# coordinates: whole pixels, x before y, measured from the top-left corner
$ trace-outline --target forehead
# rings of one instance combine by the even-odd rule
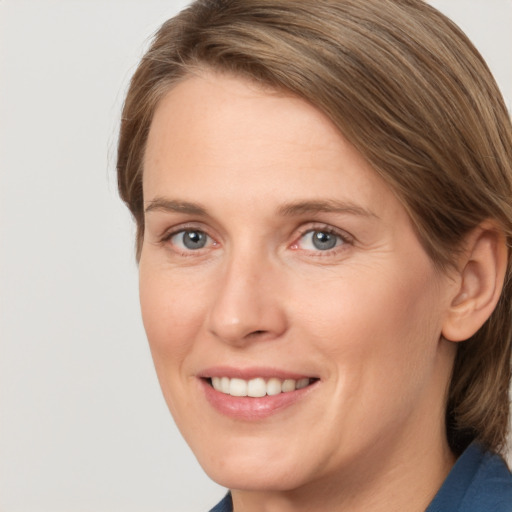
[[[189,76],[179,83],[164,96],[155,112],[148,141],[147,154],[154,150],[165,153],[165,148],[174,152],[187,149],[194,138],[195,154],[199,159],[204,151],[213,151],[217,147],[225,150],[229,145],[234,150],[224,155],[228,158],[245,157],[239,149],[242,144],[252,143],[253,147],[263,148],[276,156],[279,150],[288,150],[290,146],[296,145],[296,150],[305,149],[327,150],[332,143],[337,146],[344,142],[341,135],[327,117],[307,102],[295,96],[260,86],[243,78],[210,72]]]
[[[363,157],[342,135],[333,123],[322,112],[301,98],[262,88],[241,78],[211,73],[186,78],[166,94],[156,110],[149,134],[144,163],[144,201],[151,201],[157,196],[170,194],[184,200],[208,200],[227,201],[243,209],[262,200],[288,202],[300,199],[314,200],[318,199],[357,200],[365,205],[379,206],[383,208],[396,207],[392,193]]]

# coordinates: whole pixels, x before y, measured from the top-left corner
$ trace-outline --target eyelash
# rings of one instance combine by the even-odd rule
[[[180,226],[179,228],[167,232],[160,238],[159,243],[165,245],[169,243],[172,239],[174,237],[181,234],[190,233],[200,233],[206,236],[210,241],[210,245],[212,241],[214,246],[219,244],[203,229],[199,228],[195,226]],[[175,247],[174,250],[181,256],[193,256],[198,254],[196,253],[200,253],[203,248],[193,249],[185,249],[177,248],[175,244],[171,244]]]
[[[331,256],[339,252],[347,249],[346,245],[353,245],[355,239],[345,232],[324,224],[325,225],[320,225],[310,226],[301,230],[299,236],[291,246],[292,250],[299,250],[298,244],[306,235],[316,233],[322,233],[336,237],[336,244],[334,247],[324,250],[318,249],[306,250],[307,252],[316,257],[324,257]]]
[[[306,235],[316,233],[322,233],[336,237],[336,245],[325,250],[317,249],[305,249],[304,251],[316,257],[323,257],[330,256],[346,249],[345,245],[353,245],[355,239],[347,233],[336,229],[328,225],[323,224],[321,225],[310,226],[299,230],[299,235],[289,247],[291,250],[300,250],[299,243]],[[210,240],[209,244],[213,243],[214,248],[218,243],[205,230],[194,226],[182,226],[165,233],[158,242],[164,245],[169,243],[174,236],[187,233],[200,233],[204,235]],[[197,249],[178,249],[175,244],[171,244],[174,246],[173,250],[181,256],[196,256],[205,248],[201,247]]]

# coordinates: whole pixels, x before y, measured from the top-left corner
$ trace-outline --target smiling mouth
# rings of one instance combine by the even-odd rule
[[[217,391],[224,394],[236,397],[252,397],[257,398],[267,396],[274,396],[283,393],[287,393],[306,388],[318,380],[317,378],[283,379],[275,378],[265,379],[260,377],[247,380],[238,378],[220,377],[213,377],[206,379],[213,388]]]

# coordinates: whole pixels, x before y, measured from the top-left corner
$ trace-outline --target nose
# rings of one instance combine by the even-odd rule
[[[237,256],[233,255],[230,260],[221,271],[217,282],[218,290],[214,297],[208,318],[208,328],[210,333],[217,338],[229,344],[241,346],[250,342],[276,339],[283,335],[288,326],[287,317],[284,305],[281,299],[280,287],[282,279],[282,273],[269,261],[263,257],[252,254],[241,254]]]

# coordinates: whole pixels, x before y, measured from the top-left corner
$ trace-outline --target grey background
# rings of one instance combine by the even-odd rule
[[[225,493],[204,476],[173,424],[160,393],[139,315],[136,266],[133,255],[133,227],[127,212],[117,197],[114,171],[116,138],[121,103],[128,81],[154,30],[186,3],[174,0],[0,0],[0,512],[109,512],[206,511]],[[487,59],[510,103],[512,96],[512,2],[508,0],[439,0],[432,2],[461,24]]]

